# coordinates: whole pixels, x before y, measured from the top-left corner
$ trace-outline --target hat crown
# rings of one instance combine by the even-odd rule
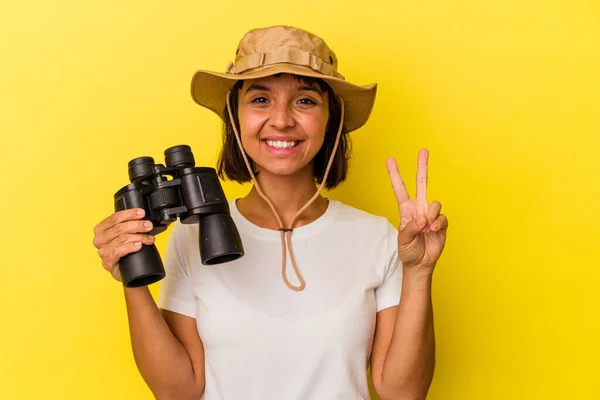
[[[235,62],[228,65],[227,73],[241,73],[275,63],[287,63],[308,66],[324,74],[344,78],[337,72],[338,62],[336,54],[326,43],[323,39],[305,30],[295,27],[279,25],[265,28],[257,28],[246,33],[240,41],[236,50]]]

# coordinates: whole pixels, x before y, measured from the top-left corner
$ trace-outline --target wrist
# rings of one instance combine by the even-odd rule
[[[427,287],[431,286],[433,278],[433,269],[425,268],[418,266],[407,265],[403,265],[403,282],[408,285],[420,287],[426,286]]]
[[[126,298],[131,299],[147,298],[152,296],[148,286],[132,287],[127,287],[123,285],[123,290],[126,297]]]

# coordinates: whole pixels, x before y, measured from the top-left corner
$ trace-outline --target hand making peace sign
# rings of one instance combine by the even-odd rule
[[[416,271],[432,273],[445,245],[448,221],[445,215],[440,214],[441,208],[440,202],[434,200],[430,205],[427,201],[426,193],[428,177],[428,149],[420,149],[418,156],[418,164],[416,178],[416,199],[411,199],[408,193],[403,180],[399,172],[394,158],[388,158],[386,163],[391,183],[397,200],[400,216],[400,225],[398,235],[398,256],[406,267],[411,267]]]

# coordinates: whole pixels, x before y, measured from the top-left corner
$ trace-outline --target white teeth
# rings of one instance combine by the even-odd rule
[[[265,141],[269,146],[277,148],[287,148],[295,146],[298,142],[299,141],[279,141],[267,140]]]

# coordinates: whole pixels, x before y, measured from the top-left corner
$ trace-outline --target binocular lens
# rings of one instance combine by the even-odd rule
[[[230,215],[226,213],[211,214],[201,215],[199,219],[199,243],[202,263],[206,265],[214,265],[229,262],[238,259],[244,255],[243,245],[237,229]]]
[[[175,167],[181,168],[186,167],[192,167],[195,165],[195,161],[189,145],[180,145],[179,146],[175,146],[168,149],[164,151],[166,165],[168,168]]]
[[[132,183],[137,179],[148,174],[152,172],[152,168],[154,165],[154,159],[151,157],[139,157],[132,160],[128,163],[128,172],[129,178]]]
[[[145,286],[159,281],[164,278],[166,274],[164,268],[160,255],[155,245],[148,246],[144,245],[140,251],[136,253],[131,253],[121,258],[119,262],[119,266],[124,286],[129,287],[136,287]]]

